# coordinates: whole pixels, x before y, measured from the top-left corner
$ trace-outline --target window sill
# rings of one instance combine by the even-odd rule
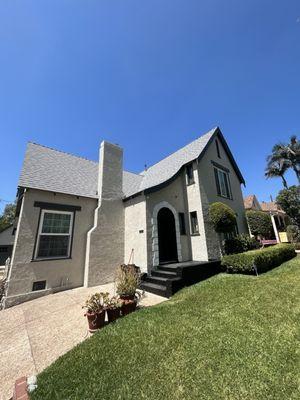
[[[218,194],[218,197],[229,200],[233,201],[233,198],[231,197],[221,196],[223,195]]]
[[[190,236],[200,236],[200,233],[191,233]]]
[[[73,258],[71,257],[55,257],[51,258],[40,258],[32,259],[31,262],[35,262],[50,261],[65,260],[69,260]]]
[[[195,181],[191,181],[193,182],[186,183],[186,186],[190,186],[195,184]]]

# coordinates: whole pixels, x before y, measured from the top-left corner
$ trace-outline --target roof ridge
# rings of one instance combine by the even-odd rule
[[[99,163],[97,161],[91,160],[87,158],[77,155],[64,151],[56,149],[52,147],[51,147],[41,144],[32,141],[28,141],[28,143],[45,148],[52,151],[64,154],[87,161],[98,165]]]
[[[218,128],[218,126],[215,127],[211,129],[207,132],[193,140],[182,147],[174,151],[160,160],[153,164],[145,170],[141,171],[139,175],[146,172],[151,168],[157,164],[177,153],[179,151],[190,145],[198,140],[204,136],[210,134],[210,133],[213,134]]]

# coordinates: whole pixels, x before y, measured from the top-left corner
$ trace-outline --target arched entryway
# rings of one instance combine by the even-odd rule
[[[157,218],[158,241],[159,255],[159,263],[177,262],[178,260],[177,244],[176,233],[175,220],[173,212],[167,207],[163,207],[158,211]]]

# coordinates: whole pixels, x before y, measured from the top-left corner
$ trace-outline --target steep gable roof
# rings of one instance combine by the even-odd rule
[[[98,163],[86,159],[30,142],[28,145],[19,181],[19,186],[69,194],[86,197],[97,198]],[[147,169],[140,174],[136,174],[125,171],[123,173],[123,191],[125,199],[141,192],[150,190],[163,184],[174,178],[185,165],[202,156],[205,150],[214,137],[218,136],[242,184],[244,180],[241,174],[226,142],[219,128],[215,128]]]

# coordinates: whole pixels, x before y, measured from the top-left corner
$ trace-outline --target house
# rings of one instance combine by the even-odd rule
[[[133,249],[134,262],[144,272],[149,274],[163,263],[216,260],[220,258],[219,240],[209,221],[208,210],[211,202],[222,201],[236,211],[238,232],[248,232],[241,189],[244,179],[219,128],[214,129],[137,175],[123,170],[123,151],[119,146],[103,141],[100,147],[99,163],[32,143],[28,144],[22,171],[19,179],[16,235],[7,285],[7,290],[3,303],[5,307],[55,291],[82,286],[93,286],[113,281],[116,266],[128,261]]]
[[[268,244],[274,244],[288,241],[286,233],[286,227],[288,224],[288,218],[285,212],[273,201],[268,202],[264,202],[264,201],[260,203],[257,199],[255,195],[250,195],[244,198],[244,206],[246,210],[251,210],[262,211],[269,214],[270,216],[273,228],[273,238],[270,238],[270,240],[264,241]]]
[[[7,259],[11,257],[14,241],[14,227],[11,225],[6,228],[0,232],[0,267],[5,265]]]

